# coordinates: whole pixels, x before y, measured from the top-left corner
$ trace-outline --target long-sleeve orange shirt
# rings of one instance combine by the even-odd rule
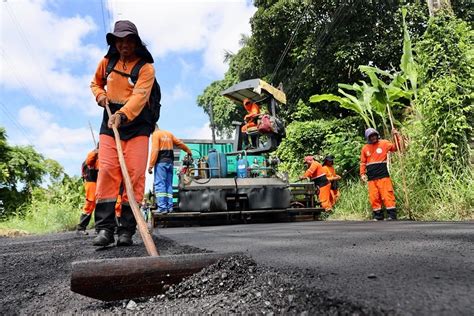
[[[260,114],[260,107],[255,103],[251,103],[250,105],[246,106],[244,106],[247,112],[247,113],[244,118],[244,119],[247,123],[247,127],[251,127],[256,126],[256,124],[254,120],[254,118]]]
[[[117,112],[124,113],[129,121],[133,121],[140,113],[145,105],[148,101],[154,81],[155,73],[154,67],[148,63],[141,67],[136,85],[134,85],[130,78],[113,71],[105,78],[106,69],[109,58],[103,58],[99,64],[90,86],[97,102],[105,97],[112,103],[123,105]],[[137,59],[124,65],[123,61],[119,60],[113,69],[123,73],[129,74],[139,59]]]
[[[365,144],[361,150],[360,163],[360,175],[367,174],[368,180],[374,180],[384,178],[389,176],[387,165],[387,154],[390,152],[394,152],[397,150],[396,145],[387,140],[382,139],[377,142],[373,144]]]
[[[336,180],[337,176],[334,166],[324,165],[323,168],[324,173],[326,173],[326,177],[327,177],[329,181],[333,181]]]
[[[179,139],[174,136],[171,132],[163,130],[157,129],[152,133],[152,145],[151,154],[149,162],[149,168],[154,167],[157,162],[173,162],[174,158],[173,150],[174,146],[180,148],[189,154],[191,154],[191,150]]]
[[[323,167],[319,162],[315,161],[313,161],[310,166],[306,171],[304,174],[304,177],[309,178],[314,181],[316,185],[320,186],[320,187],[325,185],[328,184],[328,181]]]

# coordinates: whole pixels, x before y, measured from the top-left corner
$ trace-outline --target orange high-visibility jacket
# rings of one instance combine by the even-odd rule
[[[152,147],[150,159],[149,163],[149,167],[153,167],[158,162],[173,162],[174,158],[173,150],[174,146],[180,148],[189,154],[191,154],[191,150],[179,139],[174,136],[171,132],[163,130],[157,129],[152,133]]]
[[[335,168],[332,166],[325,165],[324,167],[323,165],[323,171],[325,172],[328,179],[329,180],[331,181],[332,179],[333,178],[337,176],[336,171],[335,173]]]
[[[86,159],[86,163],[90,168],[99,169],[99,164],[98,153],[94,151],[92,151],[88,153]]]
[[[316,185],[320,187],[324,186],[329,183],[327,179],[326,174],[323,167],[319,162],[315,161],[313,161],[310,166],[306,171],[304,175],[304,177],[309,178],[314,181]]]
[[[99,64],[90,86],[97,102],[106,96],[110,103],[125,105],[116,112],[124,113],[130,122],[137,117],[141,112],[143,108],[148,101],[155,77],[155,71],[152,64],[146,63],[140,70],[137,82],[134,86],[131,79],[113,71],[109,74],[108,78],[104,79],[109,58],[103,58]],[[138,58],[135,60],[124,64],[122,60],[118,61],[114,68],[123,73],[130,74],[133,68],[139,60]],[[104,89],[107,85],[107,90]]]
[[[384,178],[389,176],[387,165],[387,154],[390,152],[394,152],[397,150],[396,145],[387,140],[382,139],[377,142],[373,144],[365,144],[361,150],[360,163],[360,175],[366,174],[369,180],[374,180]]]
[[[244,118],[244,119],[247,123],[247,127],[253,127],[258,125],[254,122],[253,118],[259,115],[260,113],[260,108],[257,104],[252,102],[250,105],[244,105],[245,109],[246,109],[247,113]]]

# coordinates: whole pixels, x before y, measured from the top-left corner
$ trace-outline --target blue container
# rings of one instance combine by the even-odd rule
[[[240,178],[245,178],[249,175],[247,173],[248,167],[248,163],[247,159],[243,158],[240,158],[237,162],[237,177]]]
[[[216,149],[210,149],[208,153],[208,162],[210,170],[211,178],[217,178],[221,177],[224,178],[227,176],[227,161],[225,153],[219,152],[218,153]]]

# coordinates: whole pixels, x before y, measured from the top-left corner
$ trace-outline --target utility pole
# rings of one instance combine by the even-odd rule
[[[212,133],[212,144],[214,145],[216,144],[215,129],[213,113],[213,105],[211,102],[210,106],[210,110],[209,108],[210,114],[210,125]]]
[[[427,0],[429,11],[430,16],[435,16],[438,11],[443,9],[448,10],[451,12],[452,12],[452,8],[450,0]]]

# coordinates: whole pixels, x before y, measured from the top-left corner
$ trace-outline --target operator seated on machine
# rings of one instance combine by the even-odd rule
[[[245,98],[243,101],[243,105],[247,113],[244,118],[245,123],[242,127],[241,130],[243,134],[243,142],[244,148],[257,148],[258,136],[258,119],[260,115],[260,107],[249,99]],[[250,139],[250,145],[249,142],[249,137]]]

